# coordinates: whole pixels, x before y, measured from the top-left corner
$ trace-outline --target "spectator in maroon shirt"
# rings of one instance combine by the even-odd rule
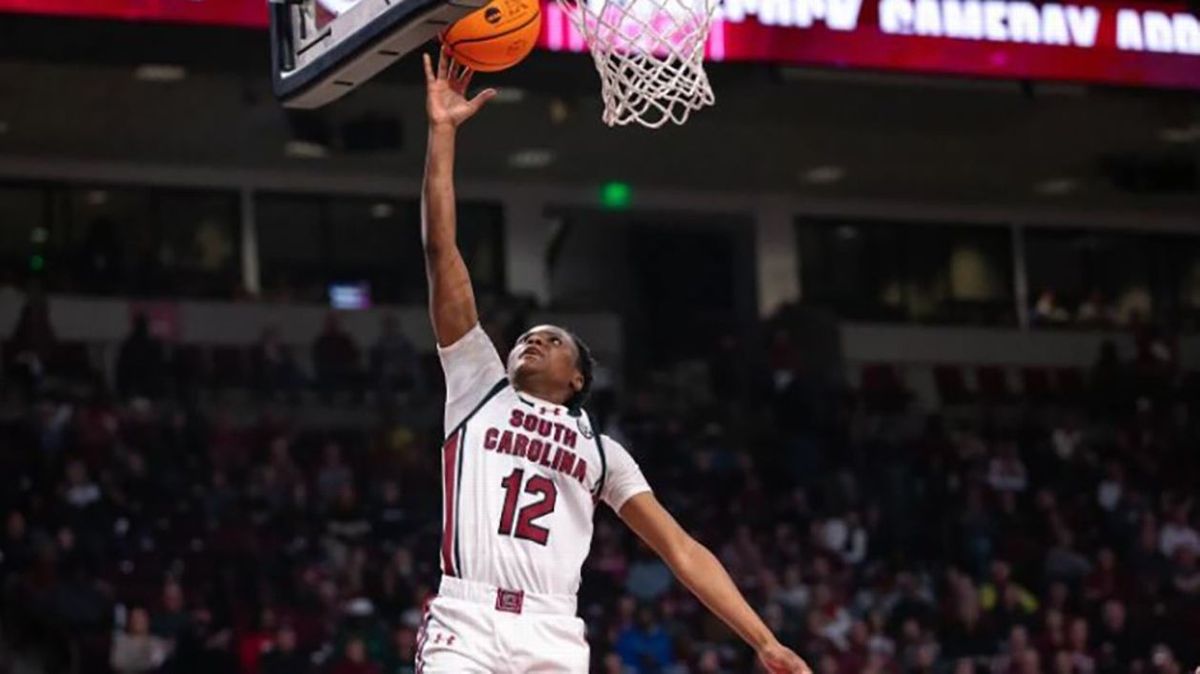
[[[1044,660],[1050,660],[1054,653],[1067,647],[1066,620],[1062,612],[1056,609],[1046,609],[1043,614],[1043,623],[1042,628],[1035,641],[1036,648]]]
[[[258,674],[263,654],[270,650],[277,622],[277,618],[275,612],[269,608],[264,608],[261,612],[255,626],[240,635],[237,642],[238,656],[242,674]]]
[[[1083,585],[1083,594],[1085,599],[1090,602],[1097,602],[1114,598],[1125,598],[1127,590],[1126,582],[1118,570],[1116,554],[1110,547],[1100,548],[1096,556],[1096,563],[1092,570],[1085,579]]]
[[[296,632],[288,625],[284,625],[277,630],[274,641],[268,650],[261,658],[261,674],[307,674],[313,671],[313,667],[309,658],[304,655],[298,648]]]
[[[1089,626],[1086,619],[1079,616],[1071,620],[1068,630],[1067,641],[1067,652],[1070,658],[1073,672],[1081,674],[1092,674],[1096,671],[1095,659],[1090,650],[1088,637],[1089,633]]]

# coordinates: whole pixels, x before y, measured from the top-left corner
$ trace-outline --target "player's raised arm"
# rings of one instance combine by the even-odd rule
[[[811,674],[811,670],[794,652],[782,645],[748,604],[720,562],[710,551],[685,532],[649,491],[629,497],[620,509],[619,515],[634,532],[661,557],[681,582],[708,608],[755,650],[761,663],[772,674]]]
[[[422,203],[422,235],[430,297],[430,313],[436,340],[441,347],[455,343],[479,322],[473,290],[467,268],[456,243],[456,214],[453,176],[456,133],[458,126],[474,115],[496,92],[490,88],[467,100],[465,94],[473,72],[457,65],[443,52],[439,57],[436,72],[428,55],[423,56],[427,87],[428,143]]]

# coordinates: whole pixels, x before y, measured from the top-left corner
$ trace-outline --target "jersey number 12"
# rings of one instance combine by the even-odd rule
[[[500,482],[505,491],[505,500],[499,527],[499,534],[513,536],[545,545],[549,535],[549,529],[535,524],[536,520],[554,511],[557,498],[557,489],[553,481],[541,475],[532,475],[524,485],[524,492],[542,496],[541,500],[529,504],[517,511],[517,504],[525,472],[521,469],[516,469]]]

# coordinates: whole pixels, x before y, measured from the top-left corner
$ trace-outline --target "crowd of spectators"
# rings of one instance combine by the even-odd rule
[[[781,357],[749,385],[746,404],[716,399],[719,362],[683,380],[665,373],[636,384],[605,415],[604,428],[631,449],[666,508],[716,553],[775,632],[823,674],[1039,674],[1178,673],[1200,660],[1200,543],[1195,500],[1200,469],[1197,409],[1172,378],[1135,376],[1136,363],[1106,360],[1083,398],[979,406],[949,414],[912,409],[873,411],[853,394],[814,381],[793,358]],[[437,586],[439,422],[382,420],[372,427],[302,429],[285,406],[198,407],[125,373],[113,397],[98,388],[85,397],[7,395],[0,427],[0,602],[0,660],[16,672],[399,674],[411,671],[422,606]],[[672,578],[668,570],[609,513],[600,513],[580,597],[596,672],[607,674],[738,674],[755,671],[754,656]],[[268,331],[256,349],[259,366],[278,387],[302,377],[276,334]],[[371,357],[376,373],[411,357],[408,346],[384,338]],[[139,328],[121,350],[125,365],[158,358]],[[360,358],[330,325],[314,349],[341,359]],[[420,394],[435,400],[440,394],[431,383]],[[316,374],[342,379],[345,369]]]
[[[247,388],[261,399],[297,402],[305,391],[314,391],[325,404],[344,398],[360,404],[369,391],[379,401],[392,403],[428,396],[426,365],[392,313],[381,316],[378,338],[364,350],[343,326],[337,313],[330,312],[303,360],[296,354],[297,344],[286,342],[278,325],[268,325],[256,342],[245,347],[216,348],[206,363],[195,350],[179,344],[168,345],[153,329],[151,318],[143,314],[134,315],[130,334],[119,344],[115,357],[112,389],[123,400],[142,398],[150,400],[187,398],[203,379]],[[96,374],[87,362],[87,355],[76,353],[81,344],[60,344],[49,321],[48,304],[42,296],[32,295],[22,308],[12,336],[3,346],[3,365],[12,388],[28,400],[61,394],[63,381],[78,383]],[[88,387],[104,384],[88,380]]]
[[[1103,329],[1134,328],[1152,322],[1151,318],[1156,316],[1153,298],[1150,292],[1144,288],[1137,287],[1126,290],[1116,301],[1108,299],[1102,291],[1094,290],[1074,300],[1052,288],[1044,288],[1032,302],[1028,314],[1030,324],[1036,327],[1072,327],[1086,329]],[[1160,322],[1166,316],[1157,316]]]

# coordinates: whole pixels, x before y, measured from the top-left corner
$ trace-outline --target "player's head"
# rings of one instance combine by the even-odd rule
[[[528,390],[549,400],[573,408],[578,408],[584,403],[592,385],[594,361],[589,348],[578,336],[563,328],[551,325],[539,325],[530,329],[519,337],[508,357],[508,374],[515,387],[521,390]]]

